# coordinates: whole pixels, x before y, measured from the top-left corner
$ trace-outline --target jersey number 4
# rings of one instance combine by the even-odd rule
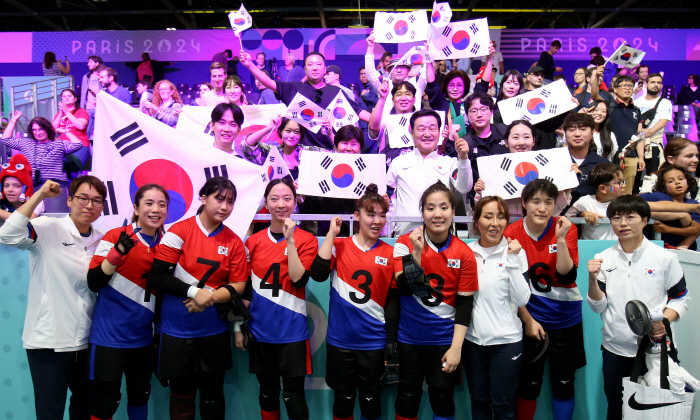
[[[260,289],[272,289],[272,297],[279,297],[279,290],[281,289],[280,280],[280,263],[273,263],[270,267],[267,272],[261,280],[259,285]],[[272,277],[271,283],[268,283],[268,278]]]

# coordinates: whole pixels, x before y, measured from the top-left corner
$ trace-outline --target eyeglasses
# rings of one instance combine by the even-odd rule
[[[622,180],[617,182],[612,182],[607,185],[611,186],[617,186],[621,188],[625,186],[626,184],[626,180]]]
[[[625,224],[630,224],[636,222],[639,217],[638,215],[628,215],[626,216],[613,216],[610,220],[612,224],[616,225],[620,225],[623,220],[627,223]]]
[[[634,87],[634,85],[628,84],[622,84],[618,86],[619,88],[626,89],[633,89]]]
[[[468,113],[471,115],[475,115],[478,113],[483,115],[490,111],[490,108],[486,107],[481,107],[483,108],[474,108],[469,110]]]
[[[314,103],[318,103],[317,104],[321,102],[321,100],[323,92],[321,89],[315,89],[316,95],[315,100],[314,98]]]
[[[104,204],[104,200],[100,198],[97,198],[91,199],[87,197],[83,196],[73,196],[71,197],[77,199],[80,206],[85,207],[87,206],[89,202],[92,202],[94,208],[101,208]]]

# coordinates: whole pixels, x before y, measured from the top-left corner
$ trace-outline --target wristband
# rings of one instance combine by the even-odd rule
[[[115,246],[111,248],[106,257],[106,260],[111,264],[115,266],[115,267],[119,265],[120,262],[123,257],[123,255],[118,252]]]
[[[242,322],[235,322],[233,326],[233,331],[236,332],[241,332],[241,326]]]
[[[198,287],[194,286],[190,286],[187,293],[187,297],[190,298],[194,299],[195,298],[197,293],[200,289]]]

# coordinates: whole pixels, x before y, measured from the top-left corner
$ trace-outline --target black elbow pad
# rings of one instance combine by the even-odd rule
[[[302,276],[298,281],[294,282],[292,282],[292,285],[296,288],[301,288],[305,287],[309,280],[310,276],[309,270],[305,270],[304,274]]]
[[[465,296],[457,294],[456,298],[455,313],[455,324],[459,324],[468,327],[470,323],[474,300],[474,295]]]
[[[310,277],[314,280],[318,282],[322,282],[327,281],[331,272],[331,259],[327,260],[317,255],[314,260],[309,271]]]
[[[558,272],[556,272],[557,280],[563,285],[568,285],[572,284],[576,281],[577,275],[577,267],[575,264],[568,273],[562,274]]]
[[[231,302],[217,303],[215,305],[219,314],[220,318],[224,318],[234,322],[238,322],[245,321],[252,318],[252,317],[248,309],[245,305],[241,297],[232,285],[228,284],[219,287],[222,288],[226,288],[229,292],[231,296]]]

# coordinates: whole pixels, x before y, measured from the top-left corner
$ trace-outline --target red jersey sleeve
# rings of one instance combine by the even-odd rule
[[[252,273],[251,260],[251,253],[253,252],[255,244],[255,236],[249,236],[244,243],[246,258],[247,267],[246,272],[247,277],[251,277]]]
[[[173,225],[166,233],[155,250],[155,259],[162,260],[171,263],[177,263],[180,257],[185,238],[188,236],[185,228],[183,228],[186,222],[182,221]]]
[[[236,237],[235,243],[229,256],[228,275],[228,283],[246,282],[249,274],[249,269],[247,259],[247,252],[240,238]]]
[[[413,249],[413,247],[408,234],[406,234],[399,237],[395,244],[393,253],[394,261],[394,273],[403,272],[403,266],[402,257],[411,253]]]
[[[342,238],[334,238],[333,247],[331,253],[331,260],[330,267],[332,272],[335,269],[337,256],[338,254],[343,252],[342,249],[343,245]]]
[[[310,234],[306,234],[298,238],[302,240],[302,242],[297,248],[297,252],[301,262],[306,271],[309,271],[314,260],[318,252],[318,239],[314,236]],[[296,243],[296,237],[295,240]]]
[[[469,247],[465,247],[461,258],[460,271],[460,276],[457,291],[460,292],[476,292],[479,288],[478,282],[477,265],[476,260],[473,253]],[[455,237],[454,239],[460,240]]]
[[[576,225],[572,225],[568,232],[567,231],[566,240],[570,255],[572,259],[575,266],[578,267],[579,258],[578,245],[578,236],[577,229]]]
[[[89,269],[92,269],[100,265],[104,260],[111,249],[117,241],[119,236],[120,229],[113,229],[106,233],[103,237],[96,250],[90,263]]]

